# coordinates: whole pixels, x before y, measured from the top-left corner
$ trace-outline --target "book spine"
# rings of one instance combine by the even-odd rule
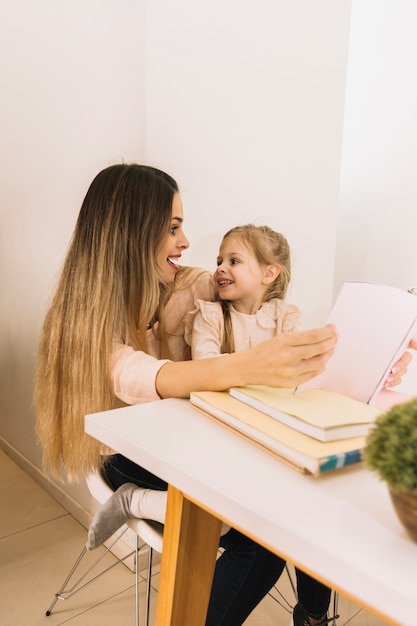
[[[358,463],[362,461],[362,450],[358,449],[339,454],[333,455],[322,461],[320,465],[319,473],[324,473],[324,472],[340,468]]]

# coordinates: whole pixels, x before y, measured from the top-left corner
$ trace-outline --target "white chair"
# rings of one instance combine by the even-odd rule
[[[116,538],[82,574],[70,588],[71,580],[88,549],[84,547],[50,606],[46,612],[47,616],[51,615],[53,608],[58,600],[66,600],[92,583],[113,568],[135,554],[135,598],[136,626],[139,626],[139,591],[138,568],[140,539],[148,548],[148,557],[146,587],[145,625],[149,626],[149,615],[153,552],[162,553],[163,539],[163,525],[149,520],[137,519],[130,519],[126,526]],[[127,530],[128,527],[132,529],[136,536],[136,545],[134,550],[94,576],[87,579],[89,575]],[[90,492],[100,504],[104,504],[114,492],[103,472],[98,472],[88,476],[87,485]],[[295,584],[289,568],[285,566],[294,597],[294,601],[286,599],[277,586],[273,587],[269,595],[292,616],[292,611],[297,600],[297,594]],[[337,613],[338,607],[338,594],[334,591],[332,604],[333,616],[328,621],[334,625],[339,617]]]
[[[149,614],[152,568],[153,551],[162,553],[163,537],[163,525],[149,520],[137,519],[129,519],[126,526],[106,550],[99,555],[92,565],[85,569],[81,576],[73,583],[71,582],[88,549],[84,547],[50,606],[45,615],[50,616],[57,600],[66,600],[92,583],[108,571],[133,555],[135,556],[135,598],[136,626],[139,626],[139,578],[138,565],[139,561],[140,539],[149,549],[148,555],[145,620],[146,626],[149,626]],[[88,579],[89,574],[95,569],[104,557],[127,530],[129,526],[136,535],[136,545],[134,550],[108,567]],[[103,472],[96,472],[87,477],[87,486],[93,497],[102,505],[114,492]]]

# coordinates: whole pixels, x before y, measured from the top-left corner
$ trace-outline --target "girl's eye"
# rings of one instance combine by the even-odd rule
[[[171,235],[175,235],[176,233],[176,229],[177,231],[178,226],[171,226],[170,229],[170,233]]]
[[[218,268],[222,263],[222,260],[218,259],[217,258],[216,264]]]
[[[231,265],[237,264],[239,261],[236,259],[231,259],[231,262],[230,260]]]

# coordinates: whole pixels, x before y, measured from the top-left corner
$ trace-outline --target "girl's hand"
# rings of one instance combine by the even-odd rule
[[[386,388],[395,386],[401,383],[403,377],[407,372],[407,368],[412,359],[412,355],[406,351],[398,361],[394,365],[385,383],[384,387]],[[407,347],[410,349],[417,350],[417,339],[412,339]]]

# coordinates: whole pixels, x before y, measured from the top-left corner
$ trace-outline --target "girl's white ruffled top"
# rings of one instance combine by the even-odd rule
[[[278,334],[294,331],[299,326],[301,313],[297,306],[280,299],[274,299],[264,303],[253,315],[240,313],[230,304],[230,311],[236,352],[252,348],[265,340],[269,339]],[[185,317],[185,340],[191,347],[192,359],[201,359],[220,355],[224,326],[224,320],[221,302],[212,302],[200,300],[195,301],[196,308]]]

